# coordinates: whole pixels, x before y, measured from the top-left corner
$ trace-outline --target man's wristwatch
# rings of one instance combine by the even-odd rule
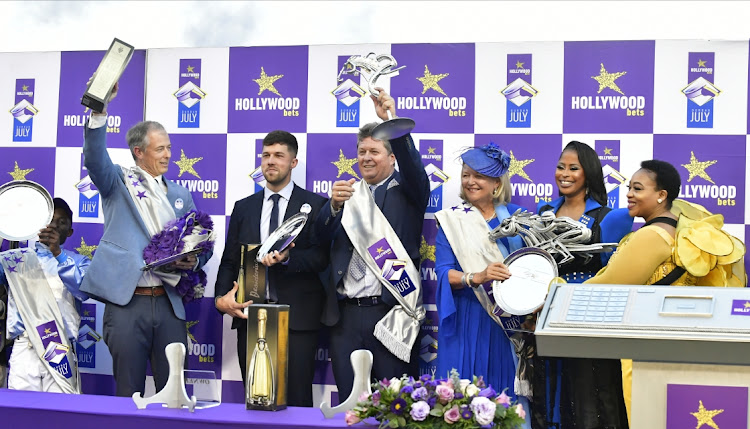
[[[469,273],[467,276],[467,284],[472,288],[476,288],[478,285],[473,284],[472,282],[475,275],[475,273]]]

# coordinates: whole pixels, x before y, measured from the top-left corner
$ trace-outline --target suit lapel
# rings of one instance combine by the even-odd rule
[[[249,244],[256,243],[260,243],[260,221],[262,210],[264,191],[261,190],[252,195],[250,199],[251,205],[249,213],[243,213],[243,216],[247,216],[249,219],[250,236],[251,240]]]
[[[295,184],[288,204],[284,216],[284,220],[298,213],[303,203],[301,195],[303,193],[299,189]]]

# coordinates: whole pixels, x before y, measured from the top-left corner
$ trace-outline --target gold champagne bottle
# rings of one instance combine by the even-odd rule
[[[238,277],[237,281],[238,285],[238,290],[236,296],[236,302],[241,304],[245,302],[245,291],[246,287],[245,280],[245,274],[244,259],[246,251],[246,247],[245,244],[241,244],[240,255],[240,264]]]
[[[258,339],[252,354],[247,376],[248,384],[247,394],[249,402],[257,405],[268,406],[274,403],[274,372],[272,358],[265,339],[266,333],[267,310],[262,308],[258,310]]]

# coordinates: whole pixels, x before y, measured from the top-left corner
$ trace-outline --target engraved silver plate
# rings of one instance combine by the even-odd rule
[[[36,237],[40,229],[44,228],[51,222],[54,212],[54,203],[49,193],[42,185],[31,181],[21,180],[6,183],[0,187],[0,237],[10,241],[24,241]]]
[[[290,217],[286,220],[274,231],[270,235],[262,244],[255,259],[259,262],[268,254],[275,251],[282,252],[288,248],[297,238],[306,224],[311,208],[309,204],[304,204],[298,213]]]
[[[550,283],[558,274],[557,265],[553,257],[546,251],[536,248],[522,248],[509,255],[504,262],[511,272],[511,277],[503,282],[493,281],[493,295],[498,306],[504,311],[513,315],[526,315],[541,307],[545,301]]]

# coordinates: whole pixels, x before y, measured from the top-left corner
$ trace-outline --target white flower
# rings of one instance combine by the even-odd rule
[[[392,391],[396,393],[400,392],[401,386],[401,380],[395,377],[390,380],[390,384],[389,386]]]
[[[478,424],[483,426],[488,425],[493,422],[496,408],[496,403],[485,397],[478,396],[473,398],[470,407]]]
[[[471,380],[464,379],[460,379],[459,386],[461,392],[464,393],[467,386],[471,384]]]
[[[465,389],[465,396],[468,397],[476,396],[480,391],[480,390],[477,386],[473,384],[469,384]]]

